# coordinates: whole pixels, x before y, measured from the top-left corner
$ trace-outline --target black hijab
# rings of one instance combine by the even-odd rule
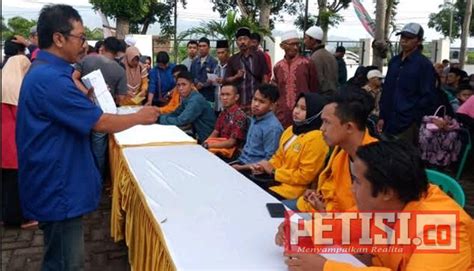
[[[298,122],[293,121],[293,125],[292,129],[294,134],[297,135],[311,131],[320,129],[322,122],[320,113],[325,105],[327,104],[327,100],[322,95],[315,93],[303,93],[299,95],[296,101],[297,104],[301,97],[304,97],[306,102],[306,118],[304,121]]]

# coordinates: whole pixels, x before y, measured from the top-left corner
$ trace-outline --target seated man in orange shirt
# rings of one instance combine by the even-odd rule
[[[248,126],[247,116],[238,105],[239,96],[237,87],[230,84],[221,86],[220,99],[223,109],[217,120],[215,128],[207,140],[203,143],[203,147],[225,159],[230,159],[234,157],[237,149],[245,139]]]
[[[166,97],[168,99],[168,103],[165,105],[161,107],[159,107],[160,111],[160,114],[167,114],[173,112],[178,108],[181,103],[181,98],[179,92],[177,91],[177,87],[175,87],[170,91],[169,91]],[[176,65],[172,70],[173,77],[175,78],[175,82],[179,73],[188,71],[186,66],[181,64],[180,65]],[[193,90],[195,90],[195,88],[193,85]]]
[[[351,208],[356,205],[351,190],[352,181],[350,169],[355,152],[358,147],[378,140],[369,135],[366,125],[367,119],[374,106],[373,98],[362,89],[353,87],[346,87],[337,93],[333,100],[324,107],[321,115],[322,121],[322,125],[320,129],[323,133],[323,137],[327,145],[334,148],[327,164],[318,177],[312,188],[305,191],[303,196],[299,197],[295,205],[294,201],[287,201],[283,202],[290,208],[304,212],[315,211],[309,202],[317,200],[319,209],[343,211]]]
[[[354,181],[352,189],[359,210],[378,212],[415,212],[431,213],[434,217],[438,212],[453,213],[457,214],[458,222],[448,224],[455,227],[456,236],[451,242],[456,243],[456,251],[440,253],[433,250],[427,251],[422,247],[417,246],[412,250],[404,250],[400,252],[384,252],[369,250],[373,254],[356,255],[369,267],[355,267],[350,264],[329,260],[317,254],[286,253],[286,262],[290,270],[303,271],[307,270],[316,271],[321,270],[328,271],[347,270],[388,271],[392,270],[403,271],[436,270],[440,271],[457,270],[472,270],[474,258],[474,227],[472,219],[456,202],[447,195],[436,185],[429,184],[421,158],[417,151],[411,145],[401,141],[390,142],[383,141],[359,147],[355,156],[353,170]],[[409,234],[409,240],[414,240],[418,236],[432,236],[432,227],[421,227],[419,232]],[[276,238],[276,244],[282,246],[285,242],[285,237],[283,233],[285,226],[281,225]],[[438,249],[445,249],[447,245],[442,246],[436,243]],[[447,223],[438,217],[438,223]]]

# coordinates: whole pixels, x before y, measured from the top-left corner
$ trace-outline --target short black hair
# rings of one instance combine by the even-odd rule
[[[336,47],[336,48],[335,52],[339,52],[344,53],[346,52],[346,48],[343,46],[340,46]]]
[[[203,37],[199,39],[199,43],[206,43],[209,47],[210,45],[210,40],[208,38],[204,37]]]
[[[127,44],[126,44],[125,40],[121,39],[119,39],[119,44],[120,44],[118,52],[120,52],[125,53],[127,48]]]
[[[447,59],[443,59],[442,62],[444,64],[449,63],[451,62]]]
[[[364,90],[359,87],[353,86],[346,86],[339,90],[335,95],[331,101],[336,104],[335,115],[340,119],[341,123],[354,122],[360,131],[364,131],[366,127],[367,120],[369,115],[375,106],[375,99],[369,94]]]
[[[231,87],[233,90],[235,94],[239,94],[239,92],[237,86],[233,84],[229,83],[226,83],[222,85],[221,88],[222,90],[225,87]]]
[[[170,60],[170,58],[167,52],[161,51],[156,55],[156,61],[157,65],[159,63],[164,64],[168,64]]]
[[[425,170],[423,162],[416,148],[412,145],[402,140],[394,140],[390,141],[381,141],[361,146],[357,149],[356,156],[366,164],[367,170],[364,177],[372,184],[372,196],[376,197],[379,192],[385,192],[389,188],[394,190],[397,194],[400,200],[405,203],[418,200],[428,189],[429,182]]]
[[[457,76],[461,77],[462,78],[464,74],[462,70],[458,68],[451,67],[451,69],[450,67],[448,73],[453,73]]]
[[[250,38],[251,40],[255,40],[259,43],[261,42],[261,38],[260,34],[259,34],[255,32],[253,33],[251,33]]]
[[[181,78],[186,80],[192,83],[194,79],[193,80],[193,75],[188,71],[183,71],[185,72],[181,72],[177,75],[176,80],[180,79]]]
[[[469,83],[463,83],[459,85],[456,91],[456,95],[457,94],[464,90],[469,90],[474,91],[474,88],[472,87],[471,86]]]
[[[190,40],[189,42],[188,40],[187,47],[190,45],[194,45],[198,46],[198,42],[195,40]]]
[[[121,46],[120,40],[119,40],[115,37],[107,37],[103,42],[104,50],[105,50],[113,54],[117,54],[121,49],[122,44]]]
[[[75,21],[82,23],[82,19],[78,12],[72,7],[68,5],[60,4],[55,5],[48,5],[42,8],[38,20],[37,26],[38,40],[38,44],[40,49],[45,49],[50,48],[53,44],[53,33],[60,33],[66,36],[73,30],[73,25],[71,24]]]
[[[24,53],[26,48],[25,45],[18,43],[12,41],[16,39],[13,37],[11,37],[7,39],[4,44],[4,54],[7,56],[13,56]]]
[[[100,48],[104,45],[104,40],[100,40],[96,42],[94,46],[96,53],[99,53]]]
[[[261,84],[257,89],[263,97],[268,99],[273,103],[277,101],[279,99],[280,95],[278,87],[272,84]]]
[[[172,74],[175,74],[177,72],[181,73],[184,72],[188,72],[188,70],[186,66],[182,64],[179,64],[175,66],[172,70]]]

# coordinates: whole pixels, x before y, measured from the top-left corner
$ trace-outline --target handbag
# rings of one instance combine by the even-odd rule
[[[419,135],[419,143],[421,154],[421,159],[431,165],[445,167],[458,160],[458,157],[461,150],[462,143],[459,134],[460,125],[456,120],[446,115],[446,109],[444,105],[440,105],[435,112],[434,115],[424,116],[421,125]],[[443,110],[443,115],[438,117],[438,114],[442,108]]]

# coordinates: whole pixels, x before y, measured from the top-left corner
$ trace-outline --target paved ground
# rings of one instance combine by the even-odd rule
[[[127,249],[123,243],[114,243],[110,237],[110,205],[111,199],[104,195],[99,209],[95,212],[85,217],[85,243],[86,257],[85,270],[115,271],[130,270],[128,263]],[[21,270],[23,271],[36,270],[40,269],[42,254],[43,236],[41,230],[24,230],[0,227],[1,235],[1,271],[7,271]],[[460,182],[464,189],[466,196],[466,209],[469,214],[474,217],[474,167],[469,165],[474,165],[474,159],[472,154],[470,160],[466,164],[466,171]]]
[[[111,199],[104,195],[102,201],[98,210],[84,218],[85,234],[85,270],[116,271],[129,270],[127,250],[123,242],[118,243],[114,243],[110,236],[110,211]],[[26,271],[40,270],[43,247],[43,236],[41,230],[25,230],[1,227],[1,271],[13,271],[17,270]]]

